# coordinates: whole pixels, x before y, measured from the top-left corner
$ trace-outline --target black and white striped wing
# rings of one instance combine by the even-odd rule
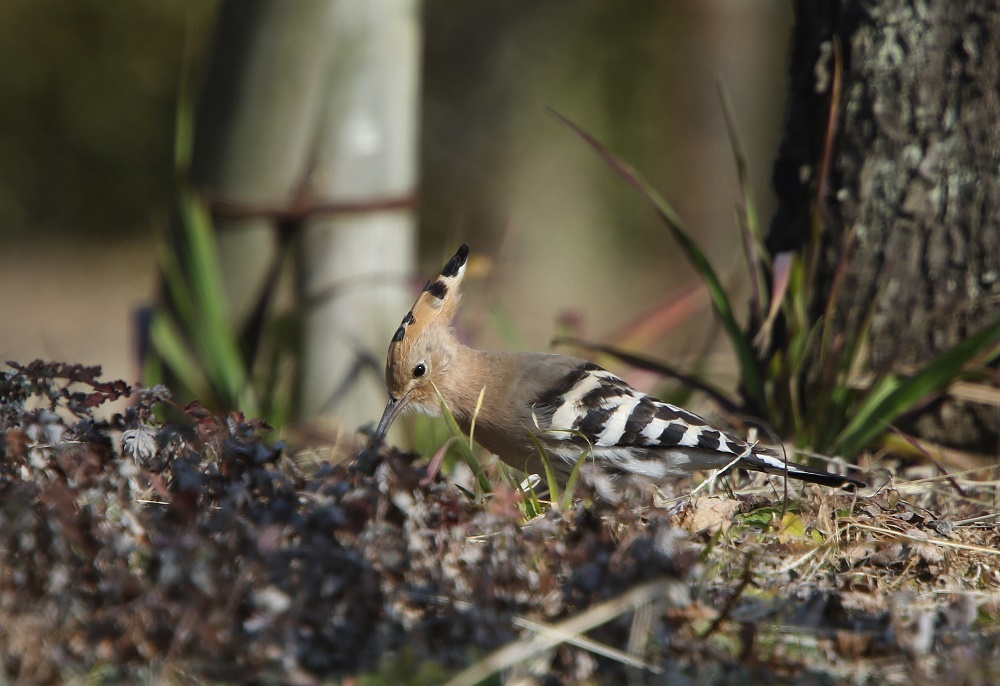
[[[704,419],[690,412],[637,391],[621,379],[596,365],[587,363],[571,373],[532,406],[534,423],[541,431],[546,447],[567,462],[575,462],[586,448],[585,436],[597,461],[618,471],[642,475],[654,479],[680,475],[698,470],[722,468],[734,462],[741,468],[780,474],[828,485],[841,485],[849,479],[785,462],[771,449],[755,446],[713,427]]]

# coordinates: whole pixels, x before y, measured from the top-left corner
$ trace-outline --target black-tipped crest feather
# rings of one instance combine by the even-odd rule
[[[452,316],[458,300],[457,288],[461,281],[470,251],[468,245],[463,243],[455,254],[447,262],[438,278],[427,281],[413,306],[403,319],[400,326],[391,339],[390,348],[404,341],[411,332],[417,335],[426,327],[432,325],[434,321],[443,322]],[[414,312],[420,313],[419,321]],[[443,311],[444,316],[439,318]]]
[[[470,250],[467,244],[463,243],[453,257],[449,261],[442,270],[441,275],[445,277],[453,277],[457,275],[460,268],[466,264]]]
[[[439,299],[443,299],[447,293],[448,289],[446,284],[440,280],[433,283],[427,290],[429,294]]]

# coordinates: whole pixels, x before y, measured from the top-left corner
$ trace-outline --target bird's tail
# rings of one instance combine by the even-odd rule
[[[775,451],[769,448],[755,447],[751,454],[742,457],[736,466],[758,471],[779,475],[798,480],[833,487],[838,487],[852,485],[856,487],[867,486],[865,482],[851,477],[835,474],[787,461]]]

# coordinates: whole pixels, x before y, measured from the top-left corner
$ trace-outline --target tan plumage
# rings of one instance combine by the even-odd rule
[[[470,249],[464,243],[433,282],[429,282],[394,334],[387,354],[386,383],[390,398],[372,440],[380,443],[394,419],[407,407],[431,414],[440,413],[439,392],[465,434],[469,434],[475,413],[474,440],[512,466],[530,473],[542,473],[542,463],[529,432],[544,446],[554,467],[565,477],[586,451],[592,479],[596,473],[605,487],[619,474],[638,476],[656,482],[697,470],[722,468],[731,465],[833,486],[862,482],[782,461],[773,450],[752,445],[711,427],[703,418],[637,391],[617,377],[587,361],[563,355],[478,351],[460,343],[450,326],[460,299],[458,288],[464,275]],[[480,410],[475,411],[481,393]]]

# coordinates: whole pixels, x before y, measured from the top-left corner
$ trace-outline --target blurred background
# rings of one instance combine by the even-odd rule
[[[479,256],[467,282],[462,329],[478,346],[546,350],[553,336],[566,329],[589,340],[615,340],[630,325],[698,283],[649,205],[615,176],[598,156],[540,106],[544,102],[588,131],[648,178],[676,208],[734,293],[745,287],[734,207],[738,194],[734,161],[715,85],[716,73],[728,84],[748,162],[760,220],[765,227],[772,209],[769,176],[781,126],[791,8],[779,0],[576,0],[486,0],[470,3],[425,0],[420,8],[421,41],[416,282],[435,274],[463,240]],[[178,193],[174,163],[174,136],[184,67],[207,59],[219,3],[202,0],[4,0],[0,10],[0,237],[0,354],[3,360],[47,359],[103,365],[106,376],[137,382],[142,371],[135,354],[135,314],[157,298],[157,252],[171,224]],[[681,367],[703,354],[712,331],[712,314],[702,297],[683,326],[646,343],[643,353],[666,357]],[[736,374],[722,347],[708,372],[715,382],[732,387]]]

